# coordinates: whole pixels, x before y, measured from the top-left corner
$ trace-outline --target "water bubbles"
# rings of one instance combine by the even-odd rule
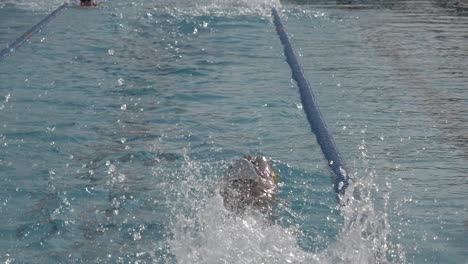
[[[5,255],[6,258],[4,263],[7,264],[13,263],[15,260],[14,258],[10,258],[10,255],[8,254]]]
[[[134,241],[141,240],[142,237],[140,232],[136,232],[134,233],[133,234],[133,239]]]
[[[111,174],[115,172],[116,170],[116,166],[113,164],[111,164],[110,161],[108,166],[106,162],[106,166],[109,168],[106,170],[106,173],[110,175]]]
[[[338,185],[338,191],[341,191],[344,185],[344,184],[341,180]]]
[[[121,183],[125,181],[127,178],[125,174],[120,173],[117,177],[117,179],[116,177],[117,182]]]
[[[119,78],[117,81],[118,85],[120,86],[124,85],[124,81],[125,82],[123,78]]]
[[[323,12],[315,11],[314,11],[313,17],[314,16],[315,18],[324,17],[327,15]]]
[[[107,53],[109,54],[107,55],[113,56],[115,53],[116,52],[112,49],[108,49]]]
[[[122,111],[128,110],[127,109],[127,105],[126,104],[122,104],[120,108]]]
[[[344,168],[340,166],[339,169],[341,174],[345,177],[347,176],[347,172]]]
[[[292,253],[289,253],[289,257],[291,258],[286,258],[286,262],[289,263],[293,263],[294,261],[294,257],[296,256]]]
[[[11,94],[7,94],[5,97],[4,102],[8,102],[10,100],[11,96]]]
[[[296,108],[301,109],[303,109],[303,105],[300,103],[295,103],[296,107]]]

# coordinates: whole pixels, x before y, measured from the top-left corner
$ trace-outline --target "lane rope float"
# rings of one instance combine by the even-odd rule
[[[299,90],[303,109],[306,115],[312,131],[315,135],[318,143],[333,173],[332,178],[334,189],[337,194],[344,195],[345,191],[349,185],[349,178],[347,170],[332,136],[319,109],[318,105],[310,87],[309,82],[304,78],[303,69],[298,60],[291,44],[284,26],[276,9],[273,6],[272,11],[273,21],[277,33],[284,48],[284,52],[287,62],[291,69],[293,78],[297,83]]]
[[[36,33],[47,23],[51,21],[59,12],[69,7],[71,5],[68,3],[64,3],[64,4],[60,6],[53,11],[38,23],[13,42],[10,44],[5,48],[0,51],[0,61],[1,61],[14,52]]]

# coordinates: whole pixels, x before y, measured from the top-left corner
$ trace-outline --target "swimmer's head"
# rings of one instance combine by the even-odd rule
[[[244,157],[236,161],[229,169],[225,178],[221,194],[223,198],[225,206],[230,210],[238,212],[244,211],[246,207],[250,206],[259,209],[264,212],[269,213],[271,212],[273,202],[277,193],[277,187],[278,175],[274,169],[269,164],[265,157],[260,157],[253,158],[250,156],[244,156]]]

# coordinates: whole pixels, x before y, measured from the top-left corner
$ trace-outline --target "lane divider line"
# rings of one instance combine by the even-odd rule
[[[68,3],[64,3],[64,4],[60,6],[57,8],[38,23],[13,42],[10,44],[5,48],[0,51],[0,61],[1,61],[12,54],[14,52],[36,33],[47,23],[51,21],[59,12],[69,7],[71,5]]]
[[[272,11],[273,21],[277,33],[284,48],[284,52],[287,62],[291,69],[293,78],[296,82],[298,86],[303,108],[312,131],[315,135],[318,143],[333,173],[332,178],[335,192],[340,195],[344,195],[345,191],[349,185],[350,179],[347,170],[332,136],[321,113],[315,98],[310,87],[309,82],[304,78],[303,69],[297,58],[281,20],[277,11],[273,6]]]

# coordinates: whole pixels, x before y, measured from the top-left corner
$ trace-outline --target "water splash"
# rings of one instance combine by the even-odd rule
[[[362,136],[361,143],[356,147],[361,156],[354,164],[354,173],[350,176],[353,180],[343,199],[344,203],[340,207],[343,224],[340,231],[339,238],[328,247],[324,252],[328,263],[407,263],[406,256],[406,252],[402,245],[395,239],[401,235],[392,229],[389,219],[389,214],[393,211],[398,211],[400,210],[392,207],[392,190],[387,178],[384,187],[377,183],[377,179],[383,175],[379,175],[379,170],[373,167],[369,163],[369,157],[368,148],[366,140],[367,126],[360,131]]]
[[[182,184],[178,184],[178,206],[174,206],[172,210],[174,214],[171,228],[174,236],[170,243],[171,250],[179,263],[305,263],[312,259],[318,260],[316,254],[306,252],[296,244],[296,228],[286,228],[274,223],[257,212],[251,211],[243,216],[235,216],[224,208],[222,199],[217,190],[216,182],[213,178],[200,181],[202,171],[207,169],[221,173],[226,169],[225,165],[219,166],[223,169],[217,169],[213,166],[192,161],[186,159],[186,163],[183,169],[187,174]]]
[[[10,5],[17,8],[25,10],[38,11],[49,11],[53,10],[67,1],[61,0],[40,1],[36,0],[5,0],[0,2],[0,8],[3,8]]]
[[[187,157],[178,177],[182,182],[177,184],[175,204],[171,206],[173,217],[170,228],[173,236],[169,243],[171,252],[179,263],[387,263],[387,256],[393,247],[388,240],[390,233],[386,214],[376,212],[371,193],[375,186],[372,180],[374,174],[368,173],[366,184],[358,183],[361,190],[365,190],[359,200],[347,196],[348,205],[340,209],[343,222],[340,233],[336,241],[323,241],[326,245],[325,249],[316,252],[304,249],[298,242],[300,231],[297,225],[284,226],[288,221],[276,221],[266,218],[254,210],[242,216],[234,215],[224,208],[222,199],[217,190],[217,177],[221,177],[227,162],[207,163],[192,161]],[[400,257],[400,262],[404,262],[404,258]],[[283,218],[291,216],[279,216]],[[351,187],[350,193],[354,192]],[[206,176],[207,171],[210,176]]]
[[[263,17],[270,16],[270,11],[271,7],[275,6],[279,7],[281,4],[279,0],[256,0],[252,1],[242,0],[216,0],[190,1],[180,0],[175,2],[173,1],[159,2],[156,7],[157,9],[161,9],[182,15],[197,16],[213,16],[217,17],[230,16],[258,15]]]

